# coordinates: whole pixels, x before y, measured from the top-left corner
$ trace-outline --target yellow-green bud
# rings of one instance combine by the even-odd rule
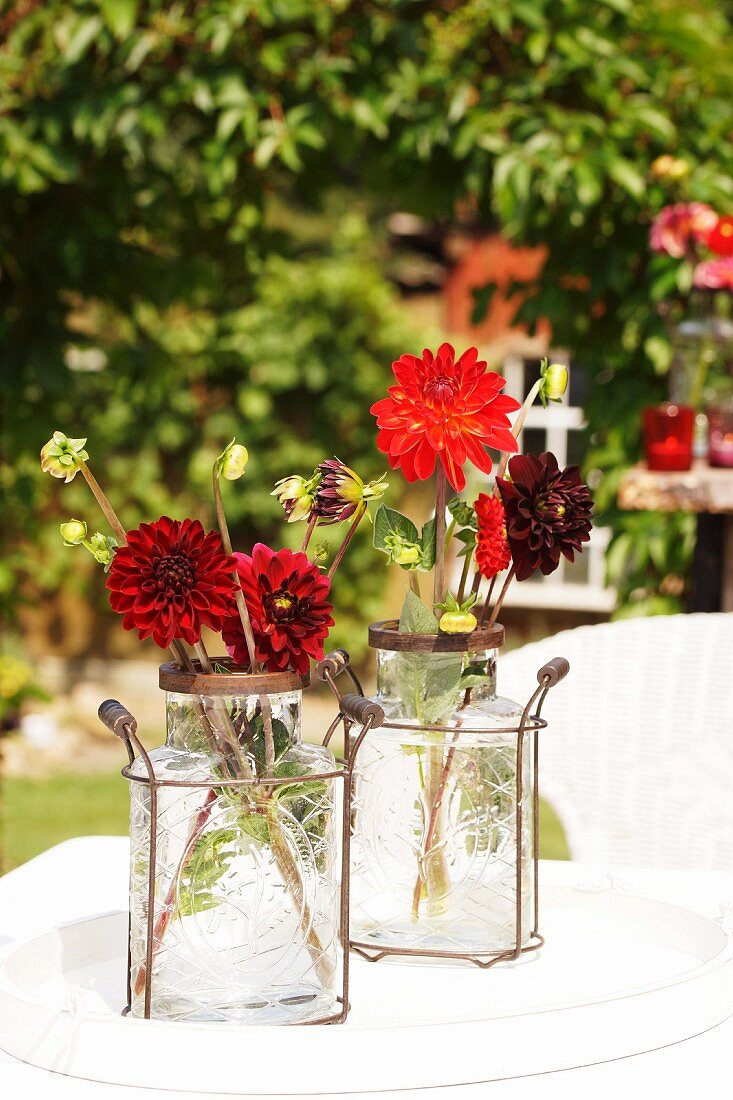
[[[468,634],[473,632],[477,626],[477,618],[471,612],[451,611],[446,611],[441,617],[439,621],[439,630],[444,633],[453,634]]]
[[[105,572],[109,568],[118,542],[112,537],[104,535],[96,531],[85,544],[94,557],[97,562],[105,567]]]
[[[87,461],[89,457],[85,449],[86,439],[73,439],[66,437],[61,431],[55,431],[51,439],[45,444],[40,453],[42,470],[69,483],[75,477],[80,468],[80,462]]]
[[[420,560],[421,556],[419,547],[415,545],[407,545],[395,550],[392,555],[392,561],[396,564],[403,566],[417,564]]]
[[[567,367],[563,364],[555,363],[543,368],[542,373],[542,379],[541,398],[544,404],[548,401],[560,401],[567,389],[569,376]]]
[[[68,521],[60,525],[59,530],[65,546],[75,546],[80,544],[87,538],[87,524],[83,521],[73,518]]]
[[[239,444],[233,439],[217,459],[217,468],[219,475],[228,480],[236,480],[244,474],[248,463],[249,457],[247,448]]]

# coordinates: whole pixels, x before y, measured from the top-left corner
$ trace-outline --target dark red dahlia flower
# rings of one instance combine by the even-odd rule
[[[113,610],[122,615],[125,629],[137,629],[140,639],[152,636],[158,647],[167,648],[175,638],[192,645],[199,641],[203,626],[219,631],[230,608],[236,585],[232,578],[235,561],[225,554],[220,536],[214,532],[206,533],[198,520],[175,521],[162,516],[157,522],[141,525],[127,534],[127,544],[116,549],[106,581]]]
[[[264,544],[259,543],[254,546],[252,556],[235,553],[236,566],[252,623],[256,656],[268,671],[280,671],[290,668],[303,675],[309,670],[309,657],[319,661],[323,656],[323,646],[333,622],[332,605],[328,600],[330,581],[310,562],[305,554],[285,549],[275,552]],[[238,665],[248,665],[248,655],[241,623],[235,610],[230,609],[230,614],[224,624],[222,632],[229,653]]]
[[[489,580],[508,567],[511,561],[511,554],[507,538],[505,513],[501,501],[495,496],[481,493],[474,505],[478,525],[475,555],[477,567],[482,576]]]
[[[518,581],[526,579],[538,569],[546,576],[558,567],[561,554],[573,562],[575,552],[582,552],[582,543],[589,541],[593,504],[589,489],[581,480],[578,466],[568,467],[561,471],[554,455],[548,452],[538,455],[518,455],[509,460],[508,468],[511,480],[496,478],[505,509],[508,539]]]
[[[375,403],[370,410],[376,416],[379,429],[377,445],[388,458],[392,468],[400,468],[408,481],[426,480],[432,475],[438,456],[452,486],[458,491],[465,487],[464,465],[468,460],[485,473],[491,472],[492,463],[485,447],[512,452],[518,449],[507,414],[520,408],[518,401],[501,393],[504,383],[500,375],[486,370],[486,361],[479,361],[476,347],[468,349],[456,360],[454,347],[444,342],[435,354],[425,349],[422,358],[404,354],[392,366],[398,384],[389,388],[389,396]]]

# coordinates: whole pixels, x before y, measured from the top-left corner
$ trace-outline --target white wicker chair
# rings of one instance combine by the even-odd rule
[[[554,807],[565,827],[572,858],[585,861],[668,868],[733,869],[733,613],[681,615],[632,619],[562,632],[502,656],[499,665],[499,693],[521,701],[529,697],[538,670],[549,657],[566,656],[572,668],[566,680],[549,693],[543,714],[550,726],[540,737],[540,792]]]

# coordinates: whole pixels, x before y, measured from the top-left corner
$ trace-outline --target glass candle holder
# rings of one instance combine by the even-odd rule
[[[727,401],[709,407],[707,411],[708,425],[708,457],[709,465],[713,467],[733,468],[733,397]]]
[[[659,471],[688,471],[692,466],[695,413],[691,407],[672,404],[664,404],[646,408],[643,413],[643,427],[645,459],[649,469]]]

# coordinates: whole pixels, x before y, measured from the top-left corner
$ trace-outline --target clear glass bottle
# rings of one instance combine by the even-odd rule
[[[272,1024],[314,1021],[338,1012],[335,989],[339,924],[339,889],[334,780],[317,777],[335,769],[331,751],[301,742],[301,682],[293,675],[291,689],[261,695],[247,690],[247,682],[255,678],[241,675],[242,689],[225,686],[229,694],[214,694],[217,679],[231,684],[235,675],[206,677],[206,697],[182,690],[166,691],[167,743],[148,754],[156,776],[164,784],[158,787],[153,962],[151,970],[151,1018],[160,1019]],[[131,875],[130,888],[131,1014],[143,1017],[146,968],[151,791],[148,783],[131,781]],[[222,787],[222,779],[242,778],[256,773],[294,782],[271,786],[264,778],[255,785]],[[263,701],[271,716],[275,759],[267,774]],[[144,780],[148,772],[141,757],[136,758],[130,775]],[[203,676],[191,679],[200,692]],[[175,668],[175,684],[186,676]]]
[[[684,316],[670,317],[669,328],[673,353],[669,376],[669,394],[671,403],[691,406],[696,413],[694,454],[703,458],[707,452],[707,427],[706,406],[726,396],[729,392],[733,375],[733,321],[729,294],[694,291],[689,298]]]
[[[500,732],[519,728],[523,707],[496,694],[497,647],[470,652],[403,652],[382,648],[377,651],[378,690],[375,699],[384,708],[387,724],[368,733],[356,761],[352,820],[351,941],[376,952],[385,948],[411,952],[488,955],[515,948],[517,932],[517,810],[518,732]],[[533,830],[532,821],[530,734],[522,734],[521,879],[522,944],[528,943],[531,932]],[[504,636],[500,628],[493,628],[497,645]],[[430,725],[448,727],[445,731],[429,730]]]

